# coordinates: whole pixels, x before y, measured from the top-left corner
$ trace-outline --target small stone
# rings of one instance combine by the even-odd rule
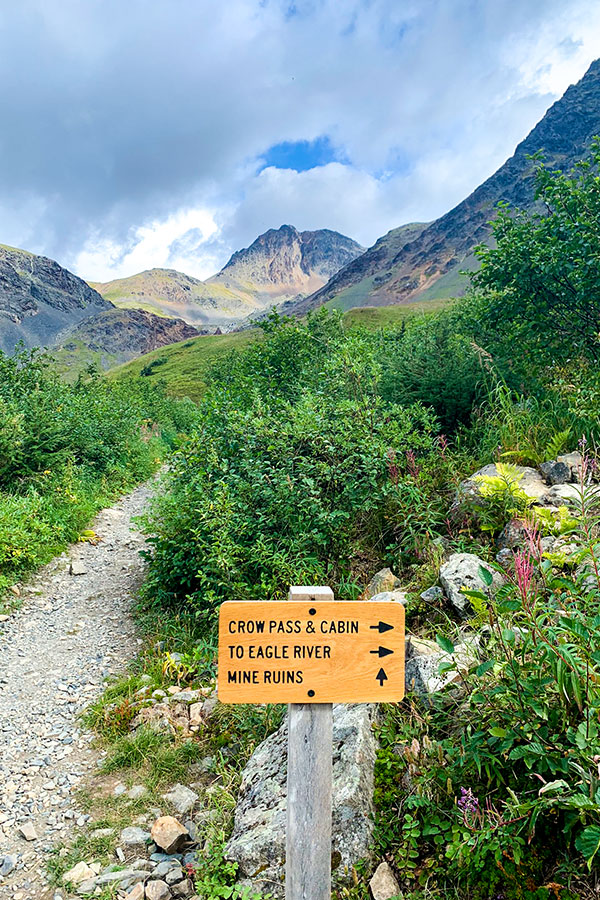
[[[182,847],[189,838],[189,834],[185,828],[178,820],[171,816],[162,816],[157,819],[152,826],[151,831],[151,835],[156,844],[168,854],[175,853]]]
[[[79,576],[87,574],[87,569],[81,560],[75,559],[71,561],[69,569],[69,574],[73,576]]]
[[[408,599],[406,591],[394,590],[392,591],[384,591],[377,594],[370,598],[370,602],[397,602],[404,606],[408,603]]]
[[[424,602],[429,603],[433,603],[437,602],[441,600],[443,596],[443,592],[440,586],[432,586],[421,593],[420,597]]]
[[[384,568],[377,573],[371,580],[364,593],[365,598],[369,599],[375,596],[379,593],[387,591],[393,591],[400,586],[400,581],[392,572],[390,568]]]
[[[147,788],[143,785],[136,785],[126,792],[127,797],[132,800],[137,800],[143,798],[147,793]]]
[[[165,882],[169,885],[173,885],[178,883],[182,881],[185,877],[183,871],[180,867],[176,867],[169,870],[166,874],[164,878]]]
[[[15,856],[9,855],[0,858],[0,877],[5,877],[9,875],[14,869],[16,867],[17,859]]]
[[[125,854],[122,848],[120,847],[116,847],[115,852],[115,854],[120,862],[123,863],[125,862]]]
[[[120,842],[124,848],[131,850],[136,850],[145,849],[147,843],[150,839],[150,834],[142,828],[135,826],[130,826],[124,829],[123,829],[120,835]]]
[[[117,797],[122,795],[126,793],[127,789],[125,784],[119,783],[113,788],[113,796]]]
[[[1,616],[0,614],[0,623],[3,623],[9,620],[10,616],[6,614],[2,614]]]
[[[62,879],[63,883],[70,883],[76,886],[89,879],[93,879],[96,873],[93,871],[87,863],[81,861],[72,868],[63,874]]]
[[[140,882],[133,887],[126,895],[125,900],[144,900],[145,895],[145,891],[144,884]]]
[[[550,485],[564,484],[571,481],[571,467],[564,462],[553,460],[540,464],[539,469],[546,483]]]
[[[199,797],[194,791],[181,784],[176,784],[171,791],[163,795],[163,799],[171,805],[179,815],[186,815],[192,810]]]
[[[173,897],[180,898],[186,898],[193,897],[194,893],[194,889],[192,883],[187,879],[171,887]]]
[[[164,900],[171,897],[171,893],[165,881],[153,880],[146,883],[145,894],[147,900]]]
[[[203,723],[203,703],[197,702],[189,706],[190,724],[193,727],[200,727]]]
[[[35,828],[33,824],[28,821],[19,827],[19,832],[24,839],[28,841],[33,841],[38,839],[38,835]]]
[[[400,894],[400,887],[388,863],[382,861],[379,865],[369,883],[372,895],[375,900],[387,900]]]

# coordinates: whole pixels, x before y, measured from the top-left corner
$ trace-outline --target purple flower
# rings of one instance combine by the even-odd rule
[[[477,797],[475,796],[470,788],[466,789],[462,786],[460,789],[461,794],[458,800],[458,807],[464,814],[475,813],[479,810],[479,802]]]

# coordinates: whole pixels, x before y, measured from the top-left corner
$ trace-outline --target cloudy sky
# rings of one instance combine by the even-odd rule
[[[51,256],[88,279],[104,280],[163,265],[205,278],[220,268],[233,250],[246,246],[263,230],[289,222],[301,229],[332,228],[348,234],[367,246],[388,229],[409,221],[431,219],[450,209],[499,166],[548,108],[600,53],[600,5],[594,0],[18,0],[0,0],[0,241]]]

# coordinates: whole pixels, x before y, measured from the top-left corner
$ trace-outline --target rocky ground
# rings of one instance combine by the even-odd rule
[[[143,578],[143,563],[139,553],[144,541],[132,520],[142,512],[151,488],[146,484],[97,517],[92,527],[100,540],[95,544],[82,542],[41,570],[28,584],[21,587],[22,608],[0,621],[0,896],[9,900],[44,900],[55,896],[46,879],[46,861],[54,846],[67,839],[75,826],[84,826],[86,817],[78,810],[75,795],[79,784],[97,765],[98,754],[91,748],[92,736],[82,728],[78,716],[87,705],[101,693],[104,677],[120,670],[136,654],[137,644],[130,610],[133,597]]]

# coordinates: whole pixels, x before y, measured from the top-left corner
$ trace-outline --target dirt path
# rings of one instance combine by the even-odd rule
[[[25,587],[23,607],[0,626],[0,897],[7,900],[45,900],[54,897],[45,877],[48,854],[56,844],[70,837],[73,828],[86,822],[75,805],[74,794],[82,778],[97,766],[98,754],[91,749],[92,736],[81,728],[77,714],[101,693],[104,677],[122,669],[136,653],[137,645],[130,609],[132,598],[143,579],[143,562],[139,555],[144,540],[130,520],[141,512],[152,491],[146,484],[97,517],[93,528],[102,540],[95,546],[87,543],[77,544],[38,573]],[[32,830],[29,841],[19,829]],[[75,570],[83,574],[70,574],[71,562]]]

